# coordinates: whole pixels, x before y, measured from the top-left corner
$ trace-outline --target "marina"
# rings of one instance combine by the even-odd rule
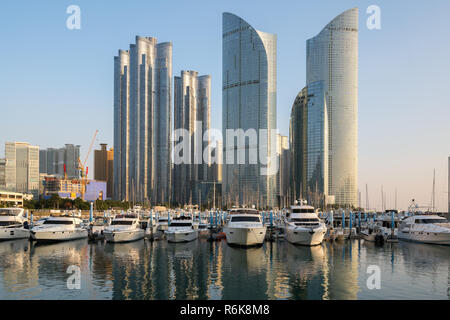
[[[3,209],[0,218],[17,222],[1,223],[0,233],[7,229],[31,230],[29,239],[13,238],[0,242],[0,299],[260,299],[450,299],[450,248],[446,240],[450,232],[450,226],[446,219],[431,213],[417,212],[389,212],[369,214],[342,210],[321,212],[303,201],[298,202],[284,210],[260,211],[253,208],[233,208],[226,211],[218,210],[202,211],[171,209],[155,211],[136,207],[125,212],[104,211],[103,216],[94,214],[92,208],[87,217],[78,212],[64,213],[58,216],[42,217],[33,224],[34,216],[23,209]],[[69,289],[67,283],[70,276],[69,267],[79,268],[80,289]],[[375,267],[380,269],[380,288],[372,289],[369,284],[370,268]],[[11,220],[11,211],[20,216]],[[414,219],[418,226],[411,224]],[[423,236],[428,232],[434,235]]]
[[[89,243],[86,239],[50,244],[38,244],[24,240],[0,242],[0,299],[235,299],[442,299],[450,299],[450,252],[448,247],[406,242],[395,243],[378,246],[374,243],[356,239],[343,242],[325,242],[321,245],[312,247],[296,246],[286,241],[266,242],[261,246],[247,249],[228,246],[225,241],[209,242],[205,238],[186,243],[170,243],[166,241],[149,241],[143,240],[127,243]],[[366,284],[369,275],[366,269],[371,265],[378,265],[381,270],[381,288],[370,290]],[[68,273],[67,268],[72,265],[80,266],[81,273],[81,286],[79,290],[67,288]]]

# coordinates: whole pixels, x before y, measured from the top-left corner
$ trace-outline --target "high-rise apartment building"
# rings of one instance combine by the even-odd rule
[[[39,172],[43,174],[53,175],[57,175],[63,177],[65,174],[64,169],[64,165],[66,170],[67,178],[72,179],[79,179],[79,168],[80,146],[71,144],[65,144],[65,146],[61,148],[51,148],[43,149],[39,151]]]
[[[189,135],[189,150],[181,150],[181,152],[190,152],[189,155],[180,154],[179,156],[189,160],[188,163],[174,164],[173,175],[173,201],[181,205],[186,204],[198,203],[200,199],[199,189],[199,182],[203,182],[208,181],[208,172],[210,169],[210,159],[204,159],[203,154],[209,144],[210,115],[211,111],[211,78],[209,75],[199,76],[197,71],[181,71],[181,77],[175,77],[174,84],[174,101],[175,106],[174,111],[174,129],[184,129]],[[188,137],[178,137],[177,143]]]
[[[358,9],[354,8],[346,11],[335,18],[316,36],[307,41],[307,49],[306,86],[295,99],[291,114],[290,125],[291,163],[292,180],[291,187],[291,195],[297,199],[301,198],[306,199],[316,205],[335,203],[341,205],[348,205],[357,206],[357,180],[358,158],[357,150],[358,102]]]
[[[328,192],[328,137],[328,116],[324,90],[323,81],[317,81],[304,88],[298,95],[294,102],[291,113],[290,124],[290,140],[292,148],[291,152],[292,176],[291,191],[293,199],[305,199],[315,206],[322,206],[325,200],[328,204],[333,201]]]
[[[357,192],[358,150],[357,146],[358,120],[358,9],[354,8],[344,12],[328,23],[320,33],[307,41],[307,65],[306,79],[308,88],[317,82],[322,81],[327,113],[328,130],[328,194],[333,195],[337,204],[357,206]]]
[[[113,149],[107,151],[107,144],[100,144],[101,148],[100,150],[94,150],[94,180],[99,181],[107,181],[107,188],[106,197],[111,199],[113,195],[113,165],[114,153]]]
[[[119,50],[119,54],[114,59],[114,198],[124,200],[149,201],[154,204],[170,202],[171,176],[171,103],[172,81],[172,44],[168,42],[158,44],[156,38],[136,36],[136,44],[131,44],[129,51]]]
[[[246,159],[245,164],[239,164],[236,158],[237,154],[236,143],[227,140],[227,130],[237,130],[242,129],[245,133],[249,129],[255,129],[259,135],[261,129],[265,129],[269,132],[276,129],[276,104],[277,80],[276,50],[277,38],[275,34],[266,33],[255,29],[244,20],[231,13],[223,13],[223,73],[222,110],[224,154],[222,196],[222,201],[226,206],[237,205],[250,205],[254,204],[261,208],[276,207],[276,171],[271,174],[264,174],[263,166],[267,169],[266,173],[272,173],[273,162],[268,162],[260,157],[262,149],[267,154],[277,153],[273,148],[272,135],[268,134],[266,138],[260,139],[256,142],[245,139],[244,145],[238,148],[245,152]],[[249,154],[258,155],[257,164],[250,163]],[[234,152],[234,162],[230,163],[227,156],[230,152]]]
[[[39,196],[39,147],[30,145],[30,144],[22,142],[5,142],[5,190],[22,193],[28,193],[33,195],[36,200]]]
[[[277,155],[279,163],[279,169],[276,175],[278,205],[278,207],[282,208],[287,206],[291,203],[288,202],[289,197],[288,197],[290,177],[289,167],[290,161],[290,157],[288,137],[278,134],[277,151]]]

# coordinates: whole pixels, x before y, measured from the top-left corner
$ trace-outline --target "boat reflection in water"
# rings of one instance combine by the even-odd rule
[[[0,299],[260,299],[448,299],[450,282],[450,254],[448,247],[402,242],[380,246],[361,240],[350,240],[343,242],[327,242],[315,247],[296,246],[286,241],[266,242],[260,247],[248,248],[230,247],[225,241],[215,242],[200,239],[187,243],[169,243],[165,241],[149,241],[143,240],[127,243],[89,243],[86,239],[52,244],[37,244],[22,240],[0,243]],[[372,265],[379,266],[382,277],[380,290],[370,290],[367,286],[367,268]],[[67,269],[72,265],[80,267],[81,288],[76,290],[67,289],[68,276]]]

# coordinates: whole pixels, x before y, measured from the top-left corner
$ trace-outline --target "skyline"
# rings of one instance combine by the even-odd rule
[[[327,22],[345,10],[356,6],[360,8],[359,127],[359,183],[363,207],[365,207],[365,183],[369,185],[371,207],[381,207],[381,184],[386,192],[388,208],[394,205],[394,189],[398,189],[398,206],[405,210],[409,200],[413,197],[423,206],[431,201],[432,172],[436,168],[436,200],[439,211],[447,210],[447,164],[448,150],[440,143],[450,136],[444,121],[450,114],[445,96],[445,69],[450,63],[444,58],[450,54],[449,46],[436,40],[448,38],[449,28],[441,5],[420,12],[421,5],[405,3],[401,5],[380,1],[382,30],[369,31],[365,26],[366,8],[371,2],[344,1],[321,7],[303,3],[292,3],[288,6],[273,6],[274,12],[267,5],[252,12],[251,6],[237,4],[225,6],[218,4],[212,10],[210,2],[203,10],[215,12],[203,22],[212,28],[200,28],[194,24],[185,31],[196,36],[183,40],[186,33],[180,32],[181,22],[175,24],[175,30],[164,30],[173,20],[164,23],[158,18],[154,24],[143,26],[142,14],[135,22],[128,18],[120,27],[125,29],[117,33],[111,22],[101,28],[92,16],[103,15],[102,22],[118,15],[118,4],[92,4],[79,0],[82,18],[82,30],[76,31],[65,30],[65,9],[70,3],[49,6],[47,14],[52,19],[44,19],[36,26],[53,27],[58,30],[31,29],[36,20],[31,19],[12,21],[9,15],[4,17],[9,29],[2,28],[1,34],[10,47],[0,53],[2,61],[9,61],[0,80],[0,102],[3,107],[20,108],[20,112],[8,110],[0,125],[4,130],[0,136],[0,159],[4,154],[4,142],[9,141],[24,141],[42,148],[61,147],[66,143],[80,144],[82,159],[86,152],[92,135],[97,128],[101,131],[94,148],[103,142],[113,146],[112,57],[119,48],[125,48],[135,35],[156,36],[159,41],[172,41],[174,46],[173,61],[173,74],[179,74],[180,70],[197,70],[201,74],[212,74],[212,115],[221,114],[221,12],[232,12],[242,17],[257,29],[278,34],[278,76],[277,123],[281,134],[287,135],[290,109],[297,93],[302,89],[305,83],[305,56],[306,40],[316,35]],[[22,57],[24,46],[19,35],[21,31],[27,33],[40,32],[41,43],[29,37],[29,44],[36,52],[31,59]],[[72,118],[82,130],[74,129],[54,135],[54,129],[49,126],[42,130],[47,118],[60,121],[53,126],[62,131],[68,126],[62,122]],[[9,123],[9,119],[19,117],[24,111],[30,118],[22,118],[24,126],[31,125],[30,129],[17,126],[17,121]],[[42,12],[46,6],[26,3],[31,12]],[[221,117],[211,116],[211,127],[221,128]],[[203,41],[212,47],[214,51],[203,52],[197,47]],[[108,41],[107,45],[100,43],[90,47],[99,37],[99,30]],[[170,4],[157,4],[167,19]],[[140,7],[134,2],[132,7],[120,8],[124,15]],[[18,13],[19,8],[0,12],[0,18],[6,12]],[[290,16],[279,26],[280,19],[283,14]],[[289,6],[298,8],[297,15],[291,13]],[[262,13],[270,11],[274,19],[269,19]],[[291,19],[302,12],[308,13],[296,20]],[[50,39],[54,45],[43,49]],[[421,111],[425,102],[430,110]],[[391,50],[377,51],[385,45]],[[27,89],[28,94],[22,97],[21,90]],[[13,8],[20,5],[15,3],[6,5]],[[186,45],[187,40],[194,41],[193,45]],[[58,105],[66,106],[65,110],[58,109]],[[398,106],[400,112],[389,109]],[[88,165],[93,168],[93,156]],[[16,34],[17,39],[12,39],[11,34]],[[93,112],[92,120],[87,118]],[[403,81],[397,81],[399,75]]]

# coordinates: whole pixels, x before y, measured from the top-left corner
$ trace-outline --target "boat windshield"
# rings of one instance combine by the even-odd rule
[[[132,225],[133,223],[133,221],[129,220],[113,220],[111,223],[111,225]]]
[[[293,222],[319,222],[319,219],[317,218],[294,218],[290,220]]]
[[[258,211],[257,210],[245,209],[234,209],[230,211],[230,214],[258,214]]]
[[[0,227],[10,226],[15,225],[22,225],[16,221],[0,221]]]
[[[0,215],[3,216],[16,216],[22,211],[19,209],[0,209]]]
[[[299,209],[294,209],[293,208],[292,213],[314,213],[315,211],[314,209],[310,208],[303,208]]]
[[[260,218],[256,216],[236,216],[231,218],[231,222],[260,222]]]
[[[416,218],[415,223],[420,224],[429,224],[440,223],[444,223],[448,222],[447,220],[443,219],[417,219]]]
[[[72,225],[73,223],[73,221],[71,220],[47,220],[42,224],[49,225]]]
[[[191,223],[183,222],[173,222],[169,225],[172,227],[188,227],[193,225]]]

